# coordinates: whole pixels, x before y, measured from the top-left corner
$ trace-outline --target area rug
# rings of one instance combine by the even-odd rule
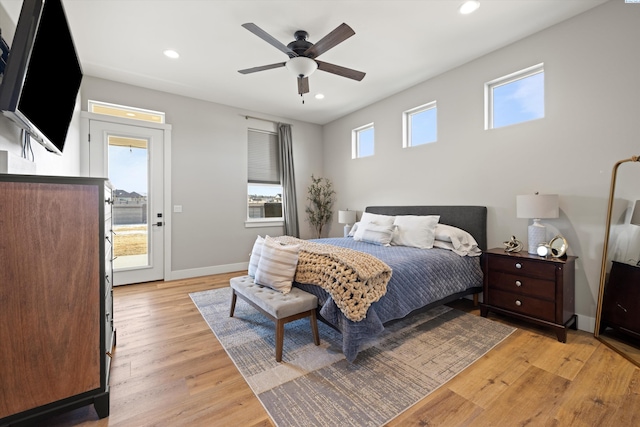
[[[353,363],[347,362],[341,351],[341,334],[319,321],[321,346],[314,346],[308,318],[289,323],[285,327],[282,363],[275,362],[275,325],[243,300],[238,299],[233,319],[229,317],[231,288],[222,288],[190,294],[192,300],[247,382],[278,427],[301,426],[382,426],[462,371],[511,334],[515,329],[488,319],[443,306],[412,315],[407,318],[392,322],[380,336],[366,344]]]

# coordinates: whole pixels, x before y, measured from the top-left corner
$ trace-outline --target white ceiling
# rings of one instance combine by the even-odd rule
[[[63,0],[85,74],[292,119],[324,124],[351,112],[601,4],[607,0],[481,0],[481,7],[472,15],[460,15],[457,9],[463,0],[371,0],[367,1],[307,0],[287,1],[265,0]],[[321,56],[320,60],[366,72],[366,77],[360,82],[319,71],[310,76],[310,93],[303,99],[297,94],[296,77],[284,67],[247,75],[239,74],[236,70],[287,61],[286,55],[242,27],[246,22],[253,22],[285,45],[294,40],[293,33],[301,29],[309,32],[309,41],[314,43],[343,22],[352,27],[356,34]],[[21,0],[2,0],[10,16],[17,19]],[[167,59],[162,52],[170,47],[182,55],[176,60]],[[315,99],[314,95],[319,92],[327,96],[322,100]]]

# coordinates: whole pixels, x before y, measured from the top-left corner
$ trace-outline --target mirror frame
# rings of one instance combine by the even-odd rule
[[[605,286],[608,248],[609,243],[612,213],[615,194],[616,179],[619,166],[628,162],[640,162],[640,156],[632,156],[631,158],[621,160],[615,163],[612,172],[611,182],[606,221],[602,257],[598,297],[597,303],[595,324],[594,331],[594,337],[615,351],[623,356],[628,360],[638,366],[640,366],[640,362],[626,354],[622,349],[615,346],[609,341],[600,336],[600,327]]]

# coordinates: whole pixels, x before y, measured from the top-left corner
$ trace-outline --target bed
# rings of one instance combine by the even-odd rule
[[[429,249],[401,246],[382,246],[355,240],[351,237],[337,238],[313,239],[314,242],[352,249],[373,255],[391,267],[392,273],[386,287],[386,294],[369,306],[365,317],[357,321],[350,320],[337,305],[329,293],[318,285],[294,282],[294,286],[316,295],[319,301],[318,313],[319,319],[341,332],[343,339],[343,352],[348,361],[353,362],[364,343],[381,333],[385,324],[393,320],[403,318],[415,312],[444,304],[465,296],[481,293],[483,276],[479,256],[462,256],[452,251],[438,248]],[[422,216],[439,215],[439,224],[446,224],[468,232],[476,240],[478,249],[486,249],[487,240],[486,225],[487,208],[483,206],[376,206],[365,208],[366,213],[391,216],[406,215],[417,215]]]

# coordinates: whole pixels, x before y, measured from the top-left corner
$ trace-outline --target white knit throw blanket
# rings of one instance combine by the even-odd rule
[[[386,292],[386,286],[392,275],[392,270],[388,265],[374,256],[366,253],[347,248],[307,241],[288,236],[281,236],[274,239],[284,244],[299,244],[301,249],[295,276],[295,281],[300,283],[318,285],[330,294],[337,306],[348,319],[356,322],[365,318],[369,307],[374,302],[379,300]]]

